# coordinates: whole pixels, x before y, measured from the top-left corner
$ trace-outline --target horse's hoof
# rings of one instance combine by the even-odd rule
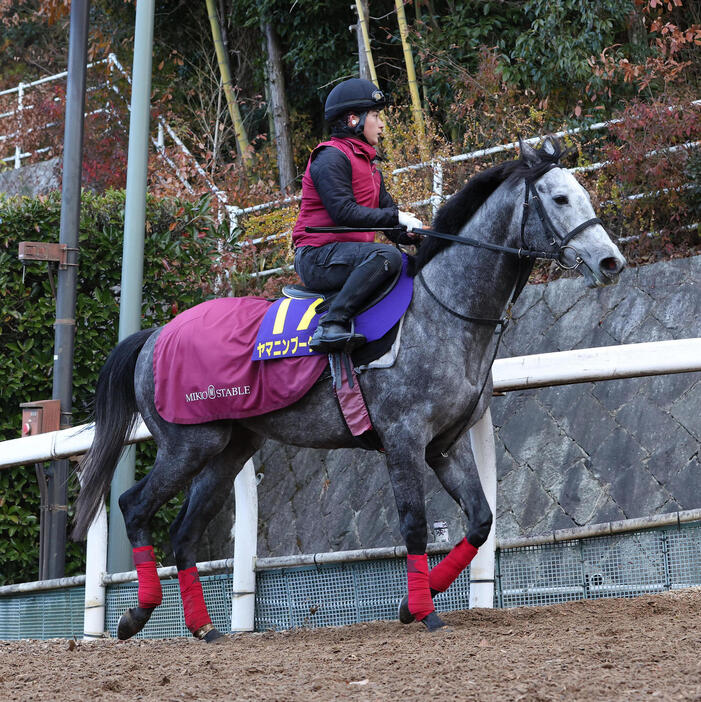
[[[408,595],[404,595],[398,606],[398,615],[399,621],[403,624],[409,624],[415,621],[414,615],[410,612],[408,604]]]
[[[437,631],[441,629],[444,631],[449,631],[451,630],[447,625],[438,615],[434,610],[421,620],[421,622],[429,632],[433,632]]]
[[[226,639],[225,635],[218,631],[210,621],[192,633],[194,637],[207,643],[223,643]]]
[[[203,639],[206,643],[211,644],[221,644],[227,642],[227,637],[221,632],[215,628],[209,631],[204,635]]]
[[[149,620],[155,608],[147,608],[137,607],[127,609],[120,619],[117,630],[118,639],[123,640],[128,639],[137,633],[141,631]]]
[[[399,621],[403,624],[409,624],[415,621],[415,616],[410,612],[408,602],[408,594],[401,599],[398,608],[398,615]],[[438,594],[438,590],[431,589],[431,597],[434,598]]]

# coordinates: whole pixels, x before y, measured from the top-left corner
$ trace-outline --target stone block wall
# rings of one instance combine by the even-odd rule
[[[0,172],[0,192],[13,196],[22,196],[35,197],[60,188],[60,159],[57,157],[46,161],[27,165],[17,169],[11,169]]]
[[[701,467],[698,460],[701,441],[701,373],[683,374],[572,385],[509,393],[492,399],[498,469],[497,536],[506,537],[544,533],[555,529],[701,507]],[[268,441],[254,459],[262,478],[259,488],[259,552],[260,556],[316,552],[402,544],[393,496],[382,455],[357,449],[330,451],[295,448]],[[625,271],[617,287],[589,290],[580,277],[526,287],[514,310],[514,322],[504,335],[500,356],[505,357],[571,349],[701,336],[701,256],[650,265]],[[451,541],[464,535],[463,515],[427,468],[425,476],[429,525],[438,520],[447,521]],[[232,553],[233,498],[210,530],[201,558],[222,558]]]

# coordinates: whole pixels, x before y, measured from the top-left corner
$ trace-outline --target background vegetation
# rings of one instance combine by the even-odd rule
[[[20,402],[51,398],[54,335],[55,299],[46,263],[34,262],[24,270],[17,257],[17,241],[57,241],[61,206],[59,191],[46,198],[0,199],[0,377],[3,381],[0,396],[0,441],[16,438],[20,431]],[[74,377],[74,414],[76,425],[86,421],[97,376],[110,348],[116,344],[119,300],[124,209],[124,193],[112,191],[104,195],[84,194],[81,216],[77,320]],[[148,198],[142,311],[144,328],[165,323],[178,311],[199,303],[212,293],[210,270],[220,233],[205,200],[191,203]],[[0,470],[0,584],[36,580],[38,568],[39,498],[37,482],[31,466]],[[82,548],[71,543],[67,559],[68,574],[82,571]],[[152,452],[153,448],[141,446],[139,452]],[[146,455],[142,464],[153,461],[153,456]],[[71,492],[76,488],[75,477],[71,480]]]

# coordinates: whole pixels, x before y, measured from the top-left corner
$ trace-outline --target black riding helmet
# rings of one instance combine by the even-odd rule
[[[382,91],[372,82],[364,79],[349,79],[339,84],[333,88],[326,99],[324,116],[327,121],[332,123],[351,111],[361,115],[360,123],[351,131],[355,134],[362,133],[365,120],[365,114],[370,110],[380,110],[388,104],[388,100]],[[342,125],[334,125],[334,127],[340,127],[341,131],[345,131]]]

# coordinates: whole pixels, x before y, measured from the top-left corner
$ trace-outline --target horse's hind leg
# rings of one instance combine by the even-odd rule
[[[210,643],[221,638],[222,634],[213,626],[206,607],[196,565],[196,550],[206,527],[221,508],[230,492],[235,477],[246,461],[258,449],[260,442],[254,435],[235,430],[230,444],[225,451],[210,460],[193,481],[189,491],[187,500],[170,529],[171,544],[175,556],[186,624],[193,635]]]
[[[488,537],[492,522],[492,514],[483,491],[477,472],[473,469],[469,458],[470,446],[469,435],[466,431],[444,456],[440,451],[434,454],[428,449],[426,459],[428,464],[434,471],[443,486],[465,513],[469,522],[468,534],[429,572],[429,584],[432,597],[448,588],[475,557],[479,548]],[[409,623],[415,619],[408,606],[408,595],[400,603],[399,618],[402,623]]]
[[[154,426],[154,437],[160,445],[153,469],[144,477],[119,497],[119,504],[124,517],[127,534],[132,545],[134,561],[138,576],[138,607],[127,610],[118,624],[118,638],[123,639],[129,638],[143,629],[155,608],[162,601],[162,591],[157,572],[150,528],[151,520],[160,507],[184,488],[211,458],[222,452],[229,442],[231,434],[231,426],[222,422],[198,427]]]

